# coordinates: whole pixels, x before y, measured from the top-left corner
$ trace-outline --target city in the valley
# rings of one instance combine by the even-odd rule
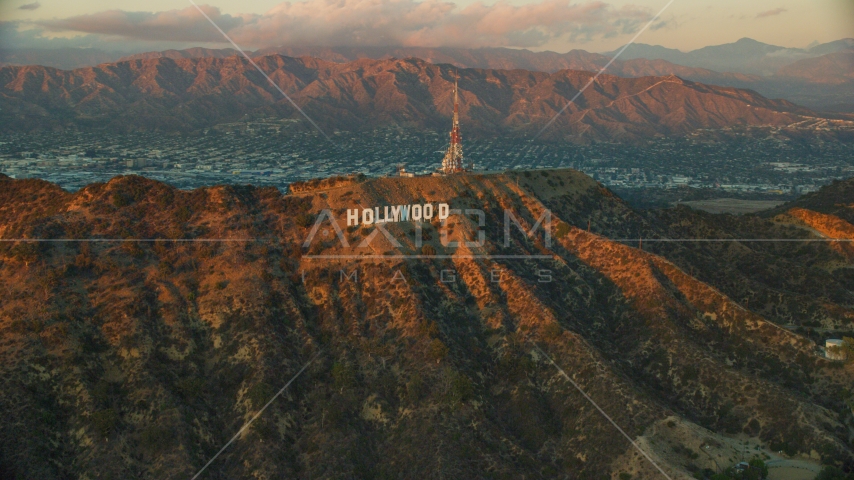
[[[363,132],[333,132],[332,144],[315,131],[307,129],[294,120],[261,120],[223,125],[192,135],[166,135],[155,133],[112,134],[93,132],[6,133],[0,136],[0,172],[14,178],[42,178],[72,191],[94,181],[105,181],[117,175],[138,174],[186,189],[215,184],[246,184],[275,186],[285,191],[292,181],[358,172],[370,176],[397,175],[401,168],[416,174],[429,174],[439,169],[448,142],[446,132],[387,128]],[[851,145],[835,139],[841,132],[828,132],[828,137],[794,133],[771,127],[702,130],[684,137],[650,139],[642,144],[608,143],[575,144],[522,141],[516,138],[480,138],[473,136],[466,138],[466,162],[474,165],[474,172],[566,167],[581,170],[615,190],[683,190],[687,188],[713,190],[728,195],[759,195],[784,199],[814,190],[835,180],[854,175]]]

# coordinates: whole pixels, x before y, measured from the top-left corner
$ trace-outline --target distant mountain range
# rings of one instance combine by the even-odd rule
[[[0,65],[38,65],[69,70],[79,68],[117,61],[128,54],[121,52],[110,52],[93,48],[69,48],[47,49],[5,49],[0,46]]]
[[[838,85],[854,81],[854,50],[832,53],[813,58],[801,60],[783,67],[777,72],[777,76],[790,79],[801,79],[812,82]]]
[[[364,59],[348,63],[336,63],[312,58],[271,55],[255,58],[263,70],[314,119],[326,129],[357,129],[391,125],[436,128],[446,127],[452,110],[452,90],[455,71],[460,75],[461,114],[467,132],[532,136],[549,122],[592,77],[590,71],[564,70],[552,73],[522,70],[464,69],[430,63],[416,58],[378,60]],[[190,131],[242,118],[248,114],[301,118],[289,103],[244,59],[234,56],[223,58],[163,58],[131,60],[68,71],[38,66],[0,67],[0,107],[12,122],[4,122],[4,128],[22,130],[70,125],[118,130],[148,129]],[[750,90],[712,86],[685,80],[674,75],[631,78],[603,75],[560,116],[546,135],[570,141],[612,140],[631,141],[658,135],[684,134],[700,128],[719,128],[740,125],[784,125],[822,122],[812,111],[781,100],[770,100]]]
[[[564,70],[600,71],[610,61],[611,57],[582,50],[573,50],[563,54],[552,52],[536,52],[503,48],[466,49],[462,48],[427,48],[413,47],[387,48],[343,47],[339,48],[309,47],[300,48],[281,47],[254,51],[251,56],[282,55],[292,57],[310,57],[338,63],[346,63],[362,59],[418,58],[434,64],[449,64],[463,68],[514,70],[519,69],[552,73]],[[705,83],[720,84],[739,82],[747,84],[761,80],[759,76],[717,72],[701,68],[686,67],[663,60],[650,60],[640,58],[627,61],[615,61],[605,73],[625,77],[658,76],[675,74],[683,78]],[[235,50],[194,48],[186,50],[170,50],[159,52],[149,52],[124,57],[119,61],[158,58],[225,58],[239,53]]]
[[[624,77],[676,75],[687,80],[722,86],[753,89],[765,96],[782,98],[818,110],[854,112],[854,39],[844,39],[803,49],[780,47],[745,38],[733,43],[707,47],[688,52],[653,45],[633,44],[608,68],[607,73]],[[562,53],[496,48],[465,49],[460,48],[382,47],[274,47],[248,53],[253,56],[282,55],[292,57],[311,57],[337,63],[348,63],[359,59],[419,58],[431,63],[454,65],[458,67],[507,70],[520,69],[551,73],[563,70],[599,71],[614,56],[615,52],[601,54],[578,50]],[[37,64],[65,69],[71,69],[118,61],[163,58],[176,59],[209,58],[225,58],[239,53],[232,49],[189,48],[191,49],[140,53],[127,56],[115,52],[81,49],[17,51],[0,51],[0,64],[15,65]]]
[[[706,47],[688,52],[657,46],[641,44],[632,44],[619,57],[626,60],[638,58],[665,60],[674,63],[691,67],[700,67],[713,70],[765,76],[776,76],[780,69],[801,60],[844,51],[854,51],[854,39],[844,39],[833,42],[817,45],[809,49],[788,48],[767,44],[748,38],[743,38],[733,43]],[[612,57],[617,51],[604,54]]]
[[[538,52],[522,49],[496,48],[483,48],[475,49],[444,47],[435,48],[413,47],[282,47],[264,48],[250,53],[253,57],[277,54],[294,57],[308,56],[338,63],[345,63],[364,58],[380,59],[417,57],[432,63],[448,63],[468,68],[522,69],[550,72],[566,69],[591,70],[601,68],[617,51],[599,54],[577,49],[563,54],[549,51]],[[687,52],[655,45],[631,44],[620,56],[620,61],[637,60],[662,60],[679,66],[746,75],[773,76],[782,68],[801,60],[846,51],[854,51],[854,37],[817,45],[807,49],[789,48],[766,44],[746,37],[733,43],[706,47]],[[238,54],[234,49],[213,49],[199,47],[190,49],[147,52],[129,55],[94,49],[62,49],[0,50],[0,64],[27,65],[35,64],[65,69],[71,69],[117,61],[154,58],[223,58]],[[621,76],[620,67],[608,72]]]

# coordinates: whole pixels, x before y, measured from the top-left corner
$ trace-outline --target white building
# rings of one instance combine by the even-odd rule
[[[833,360],[846,360],[845,341],[838,339],[827,339],[825,347],[826,355],[827,358]]]

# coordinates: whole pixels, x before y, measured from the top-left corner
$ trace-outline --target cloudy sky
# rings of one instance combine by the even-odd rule
[[[523,47],[535,50],[567,51],[576,48],[592,51],[611,51],[628,41],[666,4],[668,0],[505,0],[499,1],[447,0],[310,0],[283,2],[276,0],[195,0],[240,46],[249,49],[280,45],[363,46],[367,45],[442,46],[480,47],[485,46]],[[91,46],[111,50],[141,51],[192,46],[223,47],[222,37],[187,0],[31,0],[18,1],[0,0],[0,48],[71,46]],[[686,50],[734,41],[744,37],[786,47],[804,47],[816,41],[821,43],[854,36],[854,0],[676,0],[650,29],[637,42]]]

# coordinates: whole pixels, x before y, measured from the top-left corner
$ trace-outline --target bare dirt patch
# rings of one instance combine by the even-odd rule
[[[816,473],[807,469],[799,467],[778,467],[776,468],[769,468],[769,473],[768,480],[812,480],[816,477]]]

